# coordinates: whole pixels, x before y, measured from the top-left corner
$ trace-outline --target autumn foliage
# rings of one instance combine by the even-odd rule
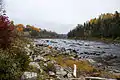
[[[32,31],[33,30],[39,32],[40,32],[40,29],[30,25],[26,25],[26,28]]]
[[[12,36],[14,28],[14,24],[9,20],[7,16],[1,15],[0,18],[0,47],[4,49],[10,46],[10,44],[12,40],[13,34]]]
[[[24,25],[22,24],[17,24],[16,27],[17,31],[22,32],[24,28]]]
[[[93,38],[105,39],[120,40],[120,13],[116,11],[115,11],[114,15],[113,13],[105,13],[100,15],[96,18],[91,19],[88,21],[87,21],[83,24],[79,24],[75,27],[77,28],[75,28],[69,32],[67,33],[69,34],[67,34],[69,38],[76,38],[80,39],[79,38],[83,39],[84,37],[84,39]]]
[[[22,32],[22,31],[26,31],[26,29],[29,31],[35,30],[34,31],[40,32],[40,29],[30,25],[26,25],[26,27],[22,24],[17,24],[16,27],[17,31]]]

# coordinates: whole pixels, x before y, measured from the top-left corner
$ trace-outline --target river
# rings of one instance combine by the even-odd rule
[[[58,49],[57,50],[69,52],[72,51],[70,52],[74,52],[82,58],[90,58],[94,59],[99,62],[103,64],[108,66],[112,66],[113,68],[110,69],[116,69],[120,71],[120,44],[116,44],[99,42],[95,41],[82,40],[78,40],[62,39],[37,39],[35,40],[36,44],[39,44],[48,45],[48,44],[54,48]]]
[[[101,42],[94,41],[80,40],[76,40],[62,39],[36,39],[35,41],[40,44],[46,44],[47,46],[49,40],[51,43],[49,44],[53,47],[55,47],[59,49],[72,50],[74,50],[77,54],[88,53],[92,53],[90,54],[94,53],[97,53],[99,55],[100,53],[101,56],[106,55],[110,55],[111,54],[119,56],[120,54],[120,45],[118,44],[113,44],[109,43],[109,44]]]

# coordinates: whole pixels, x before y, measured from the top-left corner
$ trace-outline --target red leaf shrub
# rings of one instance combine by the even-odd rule
[[[5,48],[9,47],[12,39],[12,35],[14,28],[14,24],[9,21],[11,20],[7,19],[9,18],[3,15],[0,15],[0,48],[7,49]]]

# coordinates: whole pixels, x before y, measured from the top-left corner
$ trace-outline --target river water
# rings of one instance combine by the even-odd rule
[[[38,44],[45,45],[49,45],[58,50],[62,51],[71,52],[69,51],[73,52],[77,53],[76,54],[80,56],[80,58],[90,58],[95,60],[96,61],[98,62],[96,63],[101,63],[106,66],[108,67],[109,65],[110,69],[108,69],[113,71],[114,69],[114,72],[119,72],[120,74],[120,44],[115,44],[109,43],[109,44],[101,42],[94,41],[82,40],[78,40],[62,39],[35,39],[35,43]]]
[[[95,53],[100,56],[100,55],[102,56],[106,55],[110,55],[112,54],[118,56],[120,56],[120,45],[118,44],[110,44],[112,43],[107,44],[102,42],[91,41],[83,40],[77,40],[63,39],[36,39],[35,41],[39,44],[44,44],[48,45],[49,44],[50,46],[55,47],[58,49],[73,50],[75,50],[73,51],[77,53],[75,54],[78,54],[83,55],[81,54],[86,55],[84,54],[88,55],[92,55],[93,52],[93,54]],[[89,54],[90,53],[92,54]]]

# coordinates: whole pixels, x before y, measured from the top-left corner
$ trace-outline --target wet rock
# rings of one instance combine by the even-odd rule
[[[99,48],[101,47],[96,47]]]
[[[75,50],[72,51],[75,53],[77,53],[77,51]]]
[[[100,52],[103,53],[107,53],[104,51]]]
[[[82,46],[84,44],[76,43],[76,45],[78,45]]]
[[[62,41],[65,43],[66,43],[66,41]]]
[[[57,43],[59,42],[51,41],[51,43]]]
[[[59,47],[54,47],[55,50],[59,49],[57,48]]]
[[[94,54],[97,56],[98,56],[101,54],[99,53]]]
[[[49,40],[46,40],[46,42],[49,42]]]
[[[85,53],[81,53],[79,54],[83,54]]]
[[[76,45],[72,44],[68,46],[72,47],[76,47]]]
[[[61,51],[66,51],[64,47],[63,48],[62,46]]]
[[[88,52],[84,52],[84,54],[90,54]]]
[[[96,52],[92,52],[92,53],[89,54],[91,55],[96,55]]]
[[[65,49],[71,51],[73,50],[71,48],[67,48],[69,49]]]
[[[85,44],[85,46],[91,46],[89,44]]]

